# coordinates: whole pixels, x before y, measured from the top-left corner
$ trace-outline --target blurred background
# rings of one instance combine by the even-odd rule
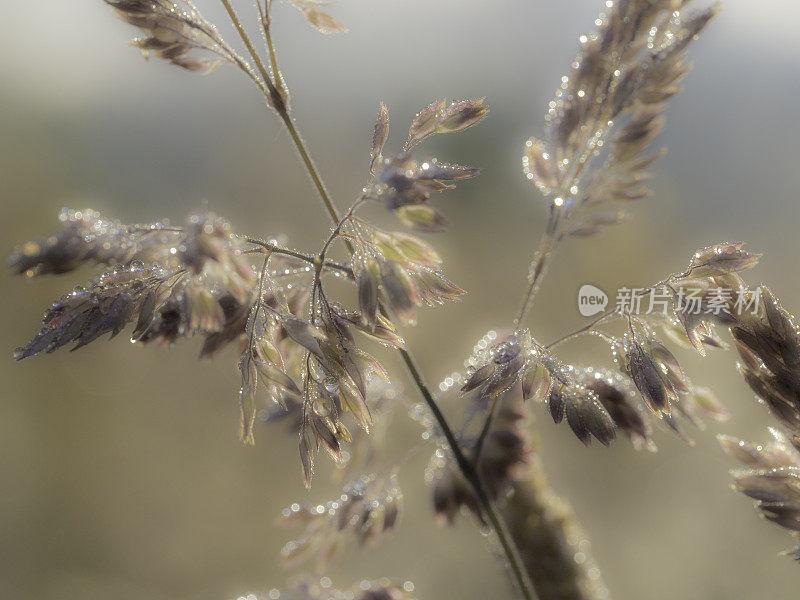
[[[86,270],[60,278],[16,280],[2,270],[0,337],[6,358],[0,361],[0,596],[7,598],[225,600],[245,591],[282,586],[288,575],[279,565],[278,550],[294,532],[274,526],[279,509],[295,501],[323,502],[339,493],[321,469],[310,492],[300,482],[295,440],[278,429],[261,429],[254,449],[238,444],[235,356],[229,354],[210,364],[196,363],[197,344],[185,341],[172,350],[136,348],[121,339],[14,364],[11,350],[31,337],[51,300],[94,275]],[[337,203],[344,207],[364,184],[376,104],[387,102],[393,125],[388,147],[398,149],[413,113],[434,99],[488,96],[492,109],[489,120],[464,134],[434,140],[426,150],[446,160],[483,167],[482,175],[437,202],[455,223],[447,235],[433,240],[445,258],[449,275],[470,292],[461,304],[423,312],[418,328],[405,332],[432,384],[457,367],[485,330],[509,323],[523,290],[527,263],[541,232],[545,213],[539,194],[523,178],[519,160],[525,138],[542,134],[544,108],[600,9],[601,1],[340,0],[331,10],[351,31],[329,38],[312,31],[293,8],[276,4],[275,29],[281,62],[294,95],[294,114]],[[329,225],[278,120],[266,112],[254,88],[232,69],[222,68],[207,77],[182,72],[162,62],[146,63],[126,42],[134,33],[97,0],[44,1],[5,3],[0,73],[0,195],[3,209],[0,248],[5,253],[25,238],[56,230],[59,207],[94,208],[128,223],[167,217],[176,222],[202,203],[230,218],[235,228],[254,234],[287,233],[296,247],[315,249]],[[654,197],[634,208],[634,223],[562,247],[530,320],[538,339],[549,340],[583,323],[575,304],[577,288],[588,281],[610,291],[620,286],[644,286],[682,268],[695,248],[721,240],[742,240],[765,257],[750,277],[768,282],[789,310],[800,308],[797,107],[800,90],[800,5],[778,0],[725,0],[723,13],[689,52],[697,66],[672,104],[662,141],[671,151],[655,168]],[[718,431],[762,441],[770,420],[735,371],[733,355],[718,352],[702,362],[683,352],[686,369],[697,383],[712,386],[734,414],[730,421],[696,433],[696,448],[660,432],[658,454],[637,453],[622,439],[610,449],[583,446],[537,411],[544,460],[554,488],[574,503],[614,598],[796,599],[800,566],[775,555],[793,541],[782,530],[758,519],[749,501],[729,490],[729,463],[713,438]],[[506,598],[504,577],[472,522],[462,518],[454,529],[435,531],[422,472],[429,456],[422,452],[407,463],[399,477],[407,498],[403,526],[375,552],[351,548],[329,576],[343,588],[362,578],[413,579],[419,599]],[[389,451],[401,456],[420,433],[401,413],[392,422]],[[605,363],[604,349],[590,340],[564,349],[570,359]],[[199,7],[234,42],[217,2],[204,0]],[[252,1],[234,2],[254,22]]]

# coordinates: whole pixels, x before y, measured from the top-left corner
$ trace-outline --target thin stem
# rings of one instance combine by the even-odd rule
[[[263,82],[268,91],[267,97],[271,104],[274,104],[275,99],[280,96],[271,79],[264,63],[246,32],[236,12],[231,5],[229,0],[221,0],[234,26],[256,65],[264,81]]]
[[[287,129],[311,179],[321,198],[331,220],[335,225],[340,221],[340,216],[329,195],[308,150],[287,110],[278,111]]]
[[[245,250],[243,254],[250,254],[264,250],[277,254],[281,254],[285,256],[290,256],[311,265],[316,265],[318,259],[314,255],[296,251],[280,247],[256,238],[246,238],[246,243],[258,246],[258,250]],[[353,280],[353,269],[347,266],[332,260],[324,260],[322,263],[322,268],[343,273]]]
[[[563,336],[545,346],[546,349],[551,349],[573,338],[588,332],[610,317],[619,313],[615,309],[604,313],[586,325]]]
[[[191,0],[182,0],[196,18],[200,20],[205,27],[204,32],[219,46],[222,51],[220,55],[237,66],[260,88],[263,93],[267,94],[267,89],[264,83],[260,80],[255,72],[245,59],[240,56],[219,34],[215,27],[205,19]]]
[[[263,297],[264,283],[267,278],[267,271],[271,253],[268,249],[263,249],[264,258],[260,274],[256,302],[252,310],[252,316],[248,321],[248,361],[252,361],[253,346],[255,337],[255,324],[259,314],[263,306]],[[254,443],[253,436],[253,430],[257,412],[254,403],[250,417],[245,424],[245,405],[244,401],[245,395],[241,393],[240,398],[240,408],[242,416],[241,431],[242,441],[251,445]],[[256,371],[254,384],[257,385],[258,375]]]
[[[246,242],[260,247],[273,253],[290,256],[311,264],[314,264],[315,260],[314,256],[289,249],[276,246],[266,241],[257,238],[247,237],[245,240]]]
[[[272,75],[274,80],[275,85],[284,96],[288,98],[288,91],[284,83],[277,61],[277,56],[271,33],[271,20],[270,7],[268,4],[263,12],[258,2],[260,12],[261,11],[261,19],[272,71]]]
[[[139,233],[146,234],[156,232],[183,233],[186,231],[182,228],[176,227],[154,226],[133,226],[129,228],[129,232],[135,233]]]
[[[285,86],[283,83],[283,79],[277,63],[276,54],[268,22],[264,29],[271,66],[276,87],[285,90]]]
[[[477,467],[484,444],[492,425],[494,415],[499,401],[500,395],[495,395],[493,399],[479,435],[474,446],[472,456],[472,463]]]
[[[347,221],[351,220],[356,209],[364,202],[365,198],[361,196],[351,205],[343,217],[339,221],[336,226],[327,239],[321,250],[319,255],[320,259],[324,260],[328,250],[337,237],[340,236],[343,227]],[[352,248],[350,250],[352,254]]]
[[[533,301],[548,270],[558,238],[562,214],[562,208],[552,205],[545,233],[541,239],[539,247],[530,266],[529,283],[518,312],[514,320],[514,329],[519,328],[527,316],[532,306]]]
[[[500,517],[486,491],[477,471],[462,451],[459,443],[445,416],[442,412],[424,380],[414,358],[408,350],[399,350],[405,364],[417,387],[433,415],[449,446],[458,467],[462,474],[473,489],[502,547],[512,572],[521,592],[526,600],[536,600],[536,594],[511,536]]]
[[[254,324],[256,320],[261,309],[263,304],[263,295],[264,283],[267,277],[267,271],[269,260],[272,254],[272,252],[268,249],[263,249],[264,258],[260,275],[256,303],[253,310],[255,315],[253,321]],[[252,348],[255,328],[253,324],[250,330],[249,339],[249,347]]]
[[[263,75],[269,82],[270,92],[278,96],[281,100],[275,107],[288,131],[306,169],[322,201],[331,220],[335,224],[339,223],[340,217],[319,173],[302,138],[289,113],[288,99],[289,95],[288,89],[280,76],[275,49],[269,29],[271,17],[270,13],[271,3],[267,0],[265,13],[262,17],[262,24],[264,28],[270,60],[276,82],[285,93],[281,95],[267,75],[266,68],[260,58],[257,62]],[[250,51],[257,56],[254,49],[234,12],[229,8],[229,13]],[[230,6],[228,0],[222,0],[226,7]]]
[[[591,332],[593,328],[601,324],[610,317],[615,315],[620,316],[625,316],[620,307],[616,307],[601,314],[596,318],[587,324],[578,329],[566,334],[545,346],[546,349],[550,349],[587,332]],[[691,267],[678,275],[673,274],[662,280],[640,291],[637,295],[641,297],[648,294],[662,286],[667,285],[677,279],[688,277],[695,269],[695,267]],[[631,296],[631,304],[635,298],[635,296]]]

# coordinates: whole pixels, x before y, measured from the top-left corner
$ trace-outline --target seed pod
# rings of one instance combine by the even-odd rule
[[[670,400],[676,398],[676,394],[670,382],[665,380],[653,359],[638,344],[633,343],[627,351],[626,356],[628,371],[634,383],[639,390],[646,405],[656,414],[669,413],[670,409]]]
[[[485,118],[488,114],[489,110],[487,105],[485,105],[485,97],[477,98],[453,103],[441,110],[438,116],[435,128],[435,133],[452,133],[461,131],[476,124]]]
[[[402,206],[394,210],[395,214],[403,224],[418,231],[429,233],[439,233],[445,231],[450,224],[450,220],[433,207],[424,204]]]
[[[358,424],[368,433],[372,422],[372,416],[369,408],[364,398],[353,385],[341,380],[340,397],[343,402],[343,407],[350,411]]]
[[[602,370],[587,370],[577,381],[595,394],[598,400],[607,411],[616,428],[626,433],[637,450],[642,447],[655,448],[650,441],[650,427],[643,417],[642,412],[637,407],[638,402],[635,396],[635,389],[623,375],[614,372]]]
[[[433,247],[417,237],[403,232],[386,233],[382,232],[375,232],[374,237],[375,242],[387,258],[403,261],[410,261],[433,269],[441,264],[442,260]]]
[[[302,392],[292,378],[281,370],[274,364],[259,360],[254,361],[260,376],[268,382],[298,397],[302,397]]]
[[[493,397],[508,391],[515,385],[519,377],[525,358],[522,354],[518,353],[512,357],[506,362],[499,364],[494,374],[483,391],[484,396]]]
[[[388,138],[389,130],[389,120],[388,109],[382,101],[379,105],[378,115],[374,129],[371,156],[370,170],[373,171],[375,163],[381,156],[383,148]]]
[[[301,461],[303,483],[306,488],[310,488],[313,475],[314,462],[312,441],[307,427],[302,427],[299,437],[299,449]]]
[[[691,392],[691,396],[698,409],[711,418],[717,421],[725,421],[729,419],[731,415],[727,409],[719,400],[710,388],[704,387],[694,387]]]
[[[667,348],[657,339],[650,337],[642,342],[642,346],[647,354],[652,357],[661,368],[661,372],[669,381],[677,392],[689,392],[690,388],[681,367],[672,352]]]
[[[702,323],[694,324],[687,322],[691,331],[690,332],[680,319],[668,319],[662,326],[663,331],[667,337],[682,347],[696,349],[701,356],[706,356],[706,348],[727,348],[726,344],[718,336],[709,323]]]
[[[281,370],[284,371],[284,366],[283,359],[278,349],[273,342],[263,337],[260,337],[255,340],[253,345],[255,354],[261,360],[271,363]]]
[[[412,121],[409,130],[409,138],[405,146],[406,150],[418,143],[423,139],[434,132],[441,113],[445,106],[446,99],[442,99],[429,105],[421,110]]]
[[[358,289],[359,309],[370,330],[374,331],[376,325],[379,299],[378,282],[369,267],[363,269],[359,274],[357,283]]]
[[[185,306],[185,310],[188,314],[188,321],[187,328],[190,333],[211,333],[221,331],[224,320],[222,308],[212,293],[206,286],[198,284],[190,284],[185,287],[183,298]]]
[[[483,385],[494,373],[496,369],[496,365],[493,361],[475,370],[460,389],[459,396],[463,396],[469,392],[474,390]]]
[[[309,421],[314,431],[317,440],[328,453],[334,461],[341,462],[343,458],[339,442],[334,427],[329,419],[324,419],[318,415],[311,413]]]
[[[380,268],[381,289],[389,307],[400,322],[407,325],[416,323],[416,314],[413,307],[418,303],[419,298],[413,282],[407,271],[396,262],[391,260],[382,261]]]
[[[697,277],[705,277],[723,273],[737,272],[751,268],[757,264],[761,254],[752,254],[742,250],[743,242],[727,242],[706,247],[695,252],[689,266],[692,276]]]
[[[158,293],[153,290],[146,293],[139,305],[138,312],[138,319],[134,330],[131,335],[132,340],[138,339],[148,327],[153,320],[157,305]]]
[[[133,40],[133,45],[141,50],[146,58],[151,53],[189,71],[210,71],[222,60],[233,62],[233,57],[221,42],[214,26],[207,22],[196,9],[161,0],[149,3],[137,0],[106,0],[106,3],[114,7],[114,13],[122,20],[143,30],[149,37]],[[212,60],[187,54],[196,49],[204,50],[215,54],[220,58]]]
[[[430,187],[431,192],[444,190],[453,187],[443,182],[462,180],[470,178],[478,175],[481,169],[448,163],[439,163],[434,159],[424,163],[415,171],[414,175],[416,179],[421,185]]]
[[[525,368],[522,379],[522,389],[523,399],[527,401],[533,399],[537,401],[542,401],[546,399],[549,393],[552,383],[552,378],[549,371],[538,361],[534,361]]]
[[[347,28],[339,21],[329,14],[322,11],[314,5],[297,3],[300,10],[308,23],[315,29],[321,33],[326,34],[334,34],[348,31]]]
[[[325,362],[326,358],[319,343],[328,339],[321,330],[313,326],[302,319],[293,315],[281,315],[281,324],[289,337],[319,359]]]
[[[430,306],[434,306],[444,303],[444,301],[456,301],[467,292],[448,279],[440,272],[436,270],[420,267],[410,273],[414,280],[420,301]]]
[[[254,426],[256,408],[254,398],[258,377],[256,366],[248,349],[243,352],[240,358],[239,364],[239,368],[241,376],[241,386],[239,392],[239,405],[240,411],[239,434],[240,441],[247,445],[254,445],[253,424]]]
[[[565,402],[562,390],[560,389],[551,389],[548,398],[548,409],[554,422],[557,424],[563,420],[565,407]]]

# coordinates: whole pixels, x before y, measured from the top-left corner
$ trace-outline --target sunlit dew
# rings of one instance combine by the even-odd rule
[[[465,372],[460,372],[456,371],[447,376],[439,383],[438,388],[440,392],[444,393],[456,386],[460,386],[464,382],[465,374],[469,374],[474,367],[481,362],[481,358],[497,337],[497,331],[490,330],[476,342],[473,348],[472,355],[464,361]]]

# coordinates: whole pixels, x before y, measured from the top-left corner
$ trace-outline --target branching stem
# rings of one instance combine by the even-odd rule
[[[246,32],[236,12],[228,0],[221,0],[233,24],[251,56],[257,67],[264,81],[263,82],[267,88],[270,95],[278,93],[270,78],[264,63]]]
[[[449,424],[424,380],[413,356],[408,350],[404,349],[399,351],[408,370],[423,398],[431,411],[449,446],[459,469],[472,488],[500,543],[516,582],[525,600],[536,600],[536,594],[525,569],[512,537],[499,516],[476,470],[467,458]],[[221,0],[239,34],[252,56],[265,80],[271,98],[280,98],[281,102],[270,102],[281,118],[290,136],[335,228],[324,249],[325,252],[340,231],[344,222],[336,208],[330,196],[303,140],[289,113],[289,107],[282,100],[288,96],[288,89],[282,97],[271,80],[264,64],[253,46],[229,0]],[[279,76],[274,46],[271,42],[271,36],[267,35],[267,43],[275,78]],[[350,241],[345,241],[351,255],[354,250]],[[352,211],[359,203],[358,199],[347,213],[352,216]],[[317,260],[324,259],[324,253]],[[265,29],[270,25],[266,22]]]
[[[331,244],[339,237],[345,224],[353,218],[354,213],[357,209],[366,199],[362,196],[361,196],[352,204],[343,217],[340,218],[336,226],[327,239],[319,255],[320,259],[324,261]],[[348,241],[348,247],[352,253],[352,249]]]

